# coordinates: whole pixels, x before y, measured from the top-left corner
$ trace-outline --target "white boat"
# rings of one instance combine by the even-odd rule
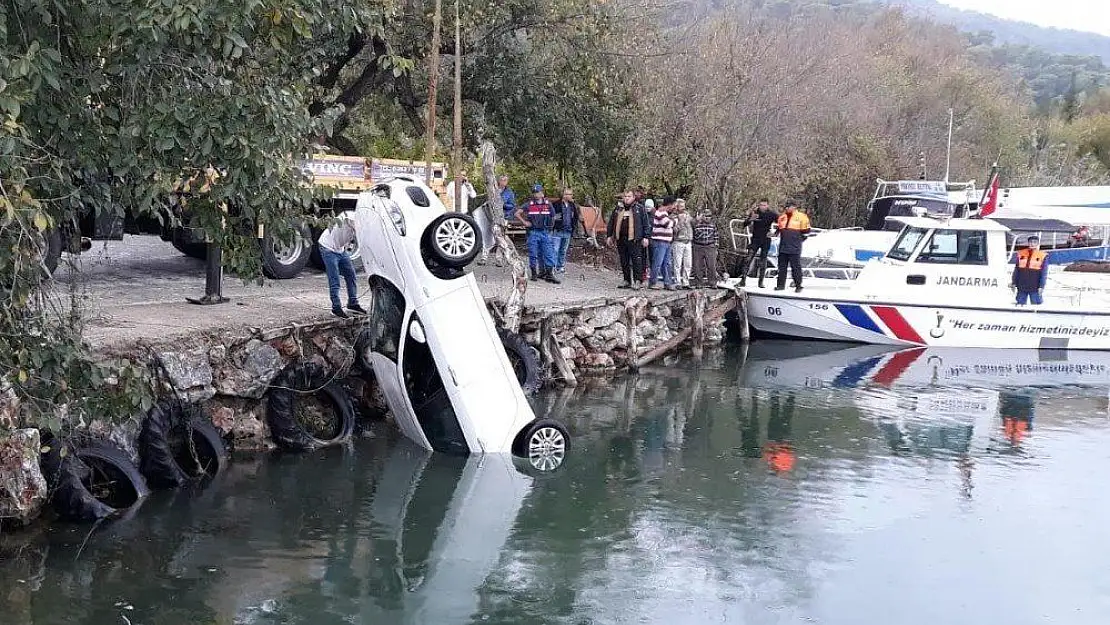
[[[1044,305],[1016,306],[1010,287],[1012,268],[1008,263],[1007,227],[990,219],[954,219],[943,221],[926,218],[904,218],[905,226],[882,260],[870,260],[853,280],[810,279],[804,282],[805,291],[775,291],[771,288],[739,287],[737,279],[725,282],[747,295],[749,323],[759,332],[787,337],[908,346],[1110,350],[1110,302],[1105,291],[1057,288],[1045,290]]]

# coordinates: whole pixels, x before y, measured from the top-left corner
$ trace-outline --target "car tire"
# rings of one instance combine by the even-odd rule
[[[499,328],[498,333],[516,377],[524,393],[528,395],[536,393],[542,386],[544,382],[544,374],[539,352],[532,346],[527,343],[521,335]]]
[[[513,446],[513,454],[526,460],[533,470],[547,475],[560,469],[565,461],[570,449],[570,437],[566,427],[554,419],[539,419],[529,424],[518,434]]]
[[[150,491],[143,477],[126,453],[114,444],[90,439],[67,444],[55,437],[48,437],[42,442],[46,451],[41,454],[40,462],[51,493],[51,505],[60,517],[74,521],[95,521],[132,508],[149,495]]]
[[[350,394],[334,378],[333,373],[314,363],[302,363],[289,366],[275,378],[267,395],[267,421],[275,444],[284,449],[294,451],[305,451],[344,444],[351,438],[355,423],[355,410]],[[312,395],[331,411],[334,422],[325,436],[319,436],[320,432],[311,432],[298,419],[297,407],[298,399]]]
[[[141,472],[151,486],[158,488],[175,488],[194,480],[214,476],[225,470],[228,462],[228,454],[221,435],[198,404],[186,403],[179,400],[169,400],[158,404],[151,408],[143,422],[138,439]]]
[[[56,228],[51,228],[44,234],[44,242],[43,263],[50,275],[54,273],[58,267],[63,249],[61,231]]]
[[[172,243],[173,247],[186,256],[194,259],[203,260],[207,259],[207,243],[190,243],[174,240]]]
[[[461,213],[449,212],[435,218],[424,231],[423,243],[426,253],[435,264],[450,269],[462,269],[475,260],[482,250],[482,242],[479,228],[476,222],[471,216]]]
[[[291,279],[300,274],[308,263],[312,252],[313,244],[310,230],[306,224],[295,224],[295,235],[291,241],[283,243],[271,234],[267,233],[262,240],[262,262],[263,272],[266,277],[273,279]]]

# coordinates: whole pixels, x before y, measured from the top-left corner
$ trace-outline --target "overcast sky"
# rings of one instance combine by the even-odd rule
[[[1096,32],[1110,36],[1110,0],[939,0],[943,3],[963,9],[969,9],[1010,19],[1031,22],[1039,25]]]

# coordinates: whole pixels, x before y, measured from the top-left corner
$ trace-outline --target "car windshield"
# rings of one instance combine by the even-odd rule
[[[911,227],[906,227],[894,245],[887,254],[887,258],[903,261],[907,261],[926,234],[927,230],[923,228]]]
[[[368,324],[371,350],[385,356],[394,362],[398,360],[399,343],[405,311],[405,300],[401,292],[392,284],[379,276],[371,276],[370,283],[374,323]]]

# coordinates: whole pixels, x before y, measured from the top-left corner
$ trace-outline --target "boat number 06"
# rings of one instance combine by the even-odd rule
[[[769,315],[774,316],[780,316],[782,313],[781,308],[775,307],[768,307],[767,311]]]

